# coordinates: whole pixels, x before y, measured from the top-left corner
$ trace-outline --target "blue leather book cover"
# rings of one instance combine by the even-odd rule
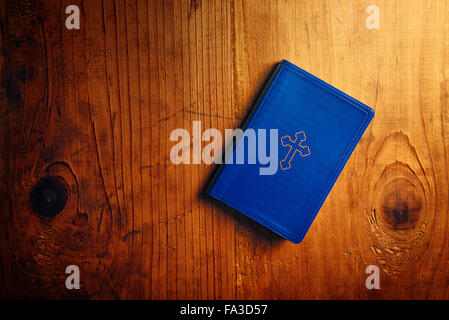
[[[356,145],[373,117],[374,111],[367,106],[287,61],[283,60],[276,68],[243,127],[245,134],[240,137],[222,165],[218,169],[207,190],[208,194],[251,218],[294,243],[301,242]],[[251,149],[253,143],[250,138],[256,139],[256,150]],[[235,160],[242,155],[246,158],[244,162]],[[270,155],[270,164],[264,155]]]

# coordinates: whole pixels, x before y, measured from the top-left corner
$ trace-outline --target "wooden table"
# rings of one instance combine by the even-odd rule
[[[1,58],[0,153],[1,212],[0,217],[0,297],[194,299],[292,299],[449,298],[448,190],[449,143],[449,1],[332,1],[190,0],[175,1],[113,0],[0,1]],[[203,195],[203,189],[215,166],[206,164],[174,165],[169,157],[174,142],[169,139],[172,129],[184,128],[192,132],[192,121],[200,120],[203,128],[237,128],[275,63],[285,58],[374,108],[376,114],[301,245],[293,245],[253,221]],[[49,177],[53,191],[46,195],[49,204],[66,197],[65,208],[53,218],[37,215],[30,193],[43,177]],[[81,290],[66,290],[66,266],[75,264],[80,268]],[[65,8],[73,3],[81,8],[80,29],[67,29]],[[380,289],[367,290],[365,283],[367,265],[377,265],[380,270]],[[368,29],[366,20],[373,18],[369,5],[379,7],[379,29]]]

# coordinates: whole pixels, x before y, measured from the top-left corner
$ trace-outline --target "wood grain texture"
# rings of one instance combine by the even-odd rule
[[[0,7],[1,54],[0,157],[1,212],[0,217],[0,297],[52,298],[191,299],[324,299],[449,298],[449,176],[449,17],[449,1],[356,1],[232,0],[228,1],[62,0],[2,0]],[[376,115],[334,187],[302,244],[291,244],[242,215],[205,197],[201,192],[214,167],[209,165],[173,165],[169,159],[171,130],[184,127],[192,133],[192,121],[201,120],[203,128],[237,128],[274,64],[283,57],[376,109]],[[66,180],[69,196],[64,210],[52,219],[38,216],[30,206],[29,193],[41,177],[57,175]],[[65,29],[65,8],[72,3],[81,8],[81,30]],[[81,290],[65,290],[66,265],[77,264],[81,271]],[[381,290],[365,289],[365,268],[373,263],[381,269]],[[380,8],[380,31],[365,28],[366,7],[372,3]]]

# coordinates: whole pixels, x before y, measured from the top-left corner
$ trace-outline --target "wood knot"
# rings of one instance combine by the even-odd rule
[[[382,217],[388,227],[394,230],[406,230],[413,229],[419,219],[422,210],[422,201],[413,184],[407,180],[402,178],[394,180],[385,187],[385,191],[382,198]]]
[[[191,10],[197,10],[200,6],[200,1],[202,0],[191,0],[190,3]]]
[[[69,189],[65,180],[60,176],[47,176],[40,179],[32,189],[30,192],[30,202],[33,209],[40,216],[53,218],[65,208],[69,195],[68,191]]]

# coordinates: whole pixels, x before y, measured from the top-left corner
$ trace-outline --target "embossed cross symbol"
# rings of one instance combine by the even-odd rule
[[[280,166],[282,170],[287,170],[291,168],[291,162],[297,152],[299,152],[302,157],[306,157],[310,155],[310,150],[308,146],[301,144],[306,140],[306,136],[303,130],[295,133],[295,139],[293,140],[288,135],[281,138],[281,144],[285,147],[289,147],[289,150],[286,155],[284,159],[280,161]]]

